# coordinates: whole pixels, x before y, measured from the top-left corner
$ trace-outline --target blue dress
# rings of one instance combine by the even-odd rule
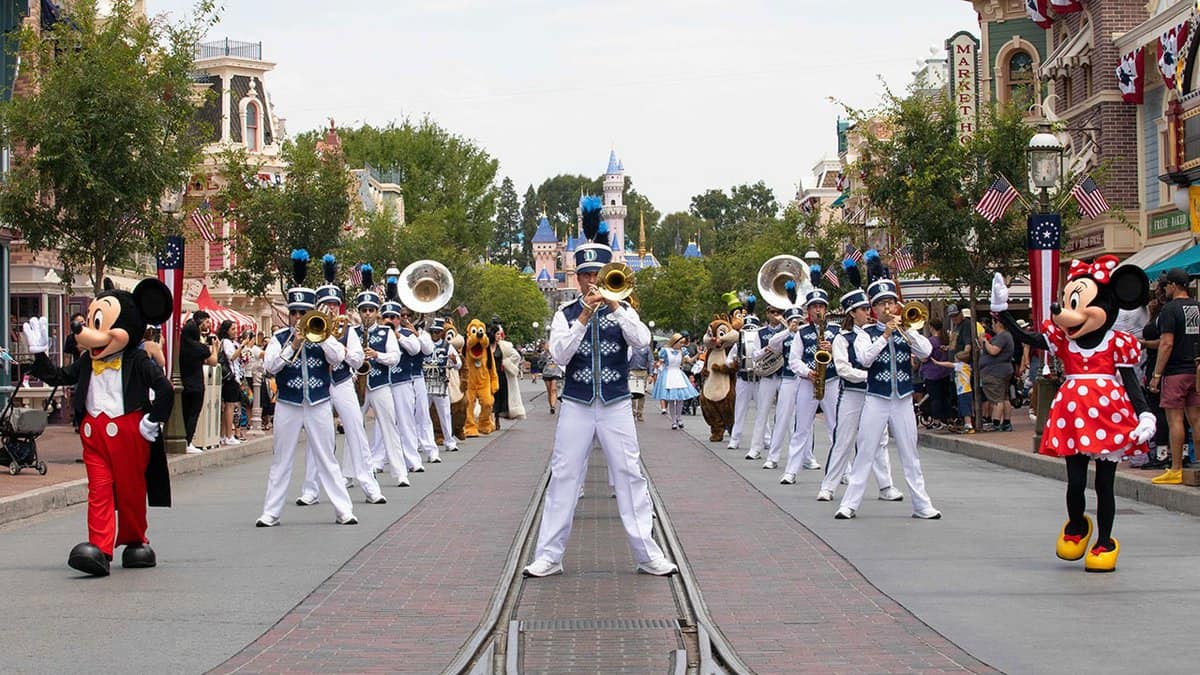
[[[659,351],[659,356],[663,363],[662,370],[657,377],[652,397],[657,400],[688,400],[698,396],[698,392],[681,370],[682,352],[676,349],[663,348]]]

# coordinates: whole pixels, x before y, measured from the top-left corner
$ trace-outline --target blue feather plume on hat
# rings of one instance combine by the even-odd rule
[[[303,285],[307,276],[307,264],[309,260],[309,253],[304,249],[294,249],[291,254],[291,258],[293,267],[292,271],[293,283],[297,286]]]
[[[327,284],[334,284],[336,277],[336,259],[333,254],[327,253],[322,257],[324,279]]]
[[[851,286],[855,288],[862,288],[862,281],[861,270],[853,258],[846,258],[842,264]]]
[[[810,266],[810,279],[811,285],[815,288],[819,287],[822,274],[822,267],[818,264],[814,264]]]
[[[373,269],[371,265],[365,263],[360,266],[360,269],[363,289],[370,290],[373,286]]]
[[[589,241],[595,241],[601,226],[601,222],[600,218],[601,214],[602,200],[598,197],[589,195],[581,198],[580,205],[583,232],[585,237]]]
[[[793,280],[788,280],[785,284],[785,291],[790,302],[795,305],[797,301],[797,283]]]

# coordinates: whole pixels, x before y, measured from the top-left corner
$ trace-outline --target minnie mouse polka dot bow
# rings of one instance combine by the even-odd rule
[[[1080,260],[1072,261],[1068,276],[1069,280],[1085,277],[1090,277],[1099,283],[1105,284],[1109,282],[1111,274],[1119,264],[1119,259],[1111,255],[1101,255],[1091,263]]]

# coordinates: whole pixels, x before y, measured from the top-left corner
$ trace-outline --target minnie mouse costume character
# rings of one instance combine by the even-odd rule
[[[1059,536],[1056,548],[1058,558],[1073,561],[1085,557],[1085,569],[1089,572],[1114,572],[1121,546],[1111,534],[1115,512],[1114,481],[1118,462],[1127,454],[1145,451],[1145,442],[1155,434],[1156,422],[1144,399],[1132,368],[1117,368],[1137,364],[1141,349],[1133,335],[1112,328],[1119,310],[1141,307],[1148,301],[1149,283],[1142,269],[1132,266],[1120,266],[1117,257],[1105,254],[1091,263],[1075,260],[1071,264],[1061,303],[1051,304],[1051,315],[1038,334],[1022,330],[1008,311],[1008,290],[1000,273],[995,274],[991,295],[991,309],[1018,340],[1037,349],[1046,349],[1062,361],[1066,379],[1053,399],[1039,449],[1041,454],[1065,458],[1068,473],[1067,506],[1069,518]],[[1096,459],[1097,536],[1092,546],[1093,523],[1084,513],[1088,463]]]
[[[33,318],[22,326],[31,353],[35,355],[31,374],[50,385],[77,386],[74,400],[88,481],[88,541],[76,545],[69,554],[68,566],[94,576],[108,576],[114,546],[125,545],[121,564],[127,568],[155,567],[157,559],[147,540],[147,502],[151,506],[171,506],[170,489],[165,452],[159,425],[168,421],[174,400],[172,387],[161,368],[139,347],[148,323],[159,324],[169,317],[173,303],[170,291],[159,279],[149,278],[140,282],[132,292],[113,290],[110,280],[89,306],[85,323],[72,328],[78,344],[88,350],[75,362],[62,369],[48,359],[49,335],[46,317]],[[148,394],[153,389],[155,395],[152,403]]]

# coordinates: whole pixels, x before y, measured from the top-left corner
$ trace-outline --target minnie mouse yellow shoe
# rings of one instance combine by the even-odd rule
[[[1119,543],[1116,538],[1112,538],[1113,546],[1111,550],[1102,545],[1098,545],[1092,548],[1086,556],[1085,565],[1085,570],[1090,573],[1102,573],[1113,572],[1116,566],[1120,548]]]
[[[1084,516],[1087,523],[1087,532],[1082,535],[1070,535],[1066,534],[1066,528],[1070,521],[1064,525],[1056,544],[1056,554],[1058,558],[1069,561],[1076,561],[1084,557],[1088,550],[1093,530],[1092,520],[1088,516]]]

